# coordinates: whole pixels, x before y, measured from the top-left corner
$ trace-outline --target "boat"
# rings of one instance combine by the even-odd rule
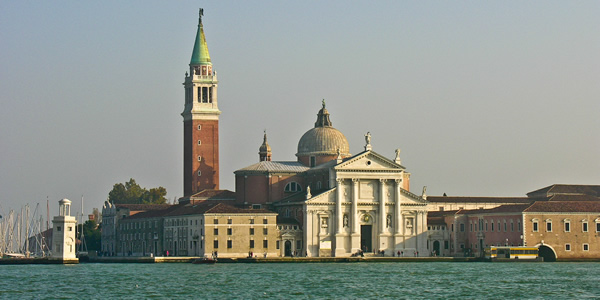
[[[539,249],[536,247],[510,246],[490,246],[485,249],[485,260],[490,261],[543,261],[543,258],[539,257]]]
[[[194,264],[215,264],[217,261],[217,259],[207,258],[208,257],[204,257],[202,258],[198,258],[191,262]]]

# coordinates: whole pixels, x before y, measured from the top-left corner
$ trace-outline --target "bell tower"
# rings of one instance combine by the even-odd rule
[[[189,196],[206,189],[219,189],[219,116],[222,112],[218,109],[217,92],[218,82],[216,73],[213,69],[206,41],[202,23],[203,9],[200,9],[198,27],[188,73],[186,72],[184,84],[185,94],[185,107],[182,113],[184,124],[184,196]]]

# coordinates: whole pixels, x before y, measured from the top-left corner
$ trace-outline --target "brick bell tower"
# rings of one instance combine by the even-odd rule
[[[187,71],[184,84],[185,92],[185,107],[182,114],[184,121],[184,196],[189,196],[206,189],[219,189],[219,116],[222,112],[218,109],[217,92],[218,82],[216,73],[213,69],[206,41],[202,23],[203,9],[199,10],[199,22],[188,75]]]

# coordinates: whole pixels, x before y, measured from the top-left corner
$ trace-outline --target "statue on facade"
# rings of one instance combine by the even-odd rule
[[[349,223],[348,216],[347,214],[346,214],[344,214],[343,219],[343,227],[348,227],[348,221]]]
[[[396,154],[394,161],[395,163],[400,164],[401,162],[400,155],[401,149],[399,148],[395,150],[395,154]]]
[[[367,151],[372,150],[371,141],[371,136],[370,132],[366,132],[368,133],[365,136],[365,140],[366,144],[365,147],[365,151]]]
[[[387,228],[391,228],[391,223],[392,219],[390,214],[388,214],[386,218],[386,226]]]

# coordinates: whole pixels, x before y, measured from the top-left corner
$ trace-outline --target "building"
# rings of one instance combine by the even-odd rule
[[[254,207],[270,206],[281,215],[279,227],[283,230],[279,240],[284,246],[284,255],[290,255],[295,252],[307,256],[350,256],[360,251],[393,253],[400,252],[424,255],[429,255],[426,245],[427,211],[427,200],[408,191],[410,175],[400,163],[400,151],[397,149],[395,159],[389,159],[373,151],[370,132],[365,137],[365,150],[357,155],[351,155],[346,137],[333,126],[324,102],[318,113],[314,128],[307,131],[300,139],[298,144],[297,161],[271,161],[272,149],[268,146],[266,135],[259,149],[259,162],[236,171],[236,195],[238,204]]]
[[[462,256],[482,256],[484,247],[493,246],[532,246],[540,248],[540,255],[547,261],[570,259],[600,258],[600,186],[590,185],[574,185],[556,184],[528,193],[529,203],[521,203],[524,198],[486,198],[489,203],[512,203],[486,209],[465,209],[450,211],[435,211],[428,214],[430,228],[434,223],[447,230],[442,237],[436,228],[430,231],[428,236],[429,244],[434,250],[439,245],[449,243],[451,249],[440,249],[441,255]]]
[[[185,105],[182,114],[184,121],[184,196],[192,195],[205,189],[219,189],[219,116],[221,112],[218,108],[217,92],[218,84],[217,75],[213,68],[206,41],[202,22],[203,10],[200,8],[198,28],[189,68],[189,73],[186,72],[184,83],[185,95]]]
[[[79,260],[76,257],[76,239],[75,235],[77,222],[76,218],[70,215],[71,201],[67,199],[63,199],[59,201],[59,215],[54,217],[52,221],[53,225],[52,238],[52,254],[50,258],[54,260],[61,260],[64,262],[75,262]]]

